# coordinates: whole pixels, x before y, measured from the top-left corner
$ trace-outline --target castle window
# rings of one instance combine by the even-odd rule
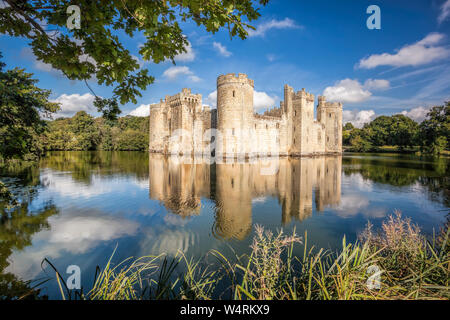
[[[233,137],[235,134],[235,130],[236,129],[232,128],[232,133]]]
[[[296,140],[294,138],[294,146],[296,144]]]
[[[329,137],[327,135],[327,142],[329,142]]]
[[[330,112],[329,114],[329,118],[331,118],[332,114]]]
[[[268,125],[266,123],[266,129],[268,129]]]
[[[233,97],[235,97],[235,91],[233,89]]]
[[[257,129],[257,125],[255,123],[255,131]]]
[[[294,110],[294,116],[296,116],[296,110]]]
[[[277,123],[276,126],[277,129],[279,129],[279,123]]]

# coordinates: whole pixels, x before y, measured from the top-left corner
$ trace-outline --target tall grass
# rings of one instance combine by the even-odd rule
[[[428,240],[422,235],[419,228],[396,212],[383,223],[381,229],[375,233],[369,223],[356,243],[348,243],[343,237],[341,248],[336,252],[307,246],[307,232],[302,239],[294,231],[292,235],[286,235],[281,231],[276,235],[258,225],[251,247],[251,253],[247,255],[228,257],[218,251],[211,251],[210,254],[218,260],[215,264],[207,263],[203,260],[188,259],[184,254],[180,253],[172,259],[162,256],[145,257],[134,260],[128,259],[113,268],[110,259],[104,269],[100,270],[93,287],[86,295],[82,295],[82,299],[215,299],[224,297],[239,300],[255,299],[264,300],[276,299],[291,300],[305,299],[314,300],[407,299],[449,299],[450,260],[449,255],[449,234],[448,223],[438,236]],[[303,253],[300,257],[293,254],[295,245],[303,245]]]

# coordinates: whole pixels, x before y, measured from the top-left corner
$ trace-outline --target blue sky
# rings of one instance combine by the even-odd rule
[[[191,45],[188,52],[178,57],[175,65],[168,61],[157,65],[150,62],[142,63],[156,79],[155,83],[147,88],[136,105],[130,104],[122,106],[123,114],[145,115],[150,104],[158,101],[166,95],[176,94],[185,86],[203,95],[203,103],[215,107],[214,93],[217,75],[229,73],[247,73],[255,82],[255,107],[259,113],[269,107],[278,106],[283,94],[283,84],[289,84],[296,90],[303,88],[316,95],[325,94],[329,100],[343,101],[344,105],[344,121],[350,121],[359,126],[381,114],[393,114],[402,112],[417,120],[421,121],[429,107],[450,100],[450,0],[397,0],[393,1],[335,0],[296,1],[273,0],[261,11],[262,17],[252,24],[257,28],[247,40],[231,39],[226,31],[211,35],[202,28],[190,23],[181,25]],[[8,67],[22,67],[39,79],[39,86],[52,90],[51,98],[62,103],[63,109],[60,115],[71,115],[80,109],[97,115],[92,105],[93,97],[84,83],[70,81],[62,77],[59,72],[35,59],[25,40],[0,35],[1,49]],[[365,12],[369,5],[378,5],[381,10],[381,30],[369,30],[365,24],[369,15]],[[139,45],[145,41],[144,37],[138,35],[132,39],[122,37],[131,54],[138,56]],[[111,88],[98,86],[90,81],[97,94],[106,97],[111,97]]]

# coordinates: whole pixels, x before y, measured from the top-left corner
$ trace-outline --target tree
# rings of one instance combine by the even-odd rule
[[[7,159],[15,157],[20,158],[31,155],[35,156],[41,154],[43,147],[38,139],[38,135],[43,132],[45,124],[40,118],[40,114],[48,115],[53,112],[59,110],[59,104],[47,101],[51,91],[38,88],[35,84],[39,81],[31,78],[33,74],[27,73],[22,69],[16,68],[11,70],[3,71],[4,64],[0,62],[0,156]]]
[[[395,145],[399,146],[402,149],[408,146],[413,146],[416,140],[418,129],[418,124],[413,120],[401,114],[390,116],[380,116],[364,126],[364,129],[367,133],[368,138],[374,146]]]
[[[68,149],[71,150],[95,150],[100,141],[100,136],[99,131],[92,116],[88,114],[84,111],[78,111],[74,117],[70,119],[69,129],[74,135],[73,139],[69,142]]]
[[[434,154],[438,154],[446,149],[450,149],[450,100],[442,106],[434,106],[427,114],[427,118],[419,125],[419,138],[421,142],[421,150],[427,152]]]
[[[418,123],[406,116],[400,114],[392,116],[392,120],[390,129],[391,135],[391,141],[392,145],[397,145],[402,149],[406,147],[415,145],[417,139],[418,131],[419,126]]]
[[[347,122],[343,128],[344,131],[350,130],[354,129],[354,127],[352,123],[351,122]]]
[[[72,80],[88,80],[95,77],[100,85],[115,86],[111,99],[96,98],[95,104],[106,118],[113,119],[120,112],[118,101],[122,104],[130,102],[137,103],[136,99],[154,80],[125,47],[117,35],[121,32],[129,38],[141,31],[147,40],[138,51],[144,60],[159,63],[167,59],[173,62],[176,55],[187,51],[188,42],[180,26],[180,22],[193,21],[198,25],[205,27],[208,32],[214,33],[225,27],[231,37],[239,36],[242,40],[248,36],[248,29],[255,29],[245,21],[251,22],[260,16],[258,5],[265,6],[269,0],[260,0],[256,2],[252,0],[161,0],[157,1],[123,0],[104,1],[96,0],[79,0],[75,3],[81,9],[81,25],[79,29],[66,27],[69,16],[67,12],[68,7],[74,3],[69,0],[3,0],[7,5],[0,9],[0,33],[29,39],[32,50],[39,61],[49,64],[54,68],[63,72],[66,77]]]

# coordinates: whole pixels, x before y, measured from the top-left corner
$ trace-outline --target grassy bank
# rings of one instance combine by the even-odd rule
[[[110,261],[102,270],[98,270],[95,283],[87,293],[76,294],[67,289],[61,277],[57,277],[63,299],[91,299],[95,300],[138,299],[280,299],[294,300],[299,299],[331,300],[336,299],[450,299],[449,286],[450,267],[448,223],[436,236],[427,240],[421,233],[418,227],[397,213],[383,223],[381,230],[375,233],[369,224],[356,243],[348,243],[343,238],[341,249],[336,252],[308,247],[307,234],[302,238],[294,234],[287,236],[281,232],[275,235],[256,226],[256,233],[251,246],[251,254],[230,258],[215,250],[209,253],[219,263],[211,264],[186,258],[182,253],[172,259],[162,256],[154,256],[142,257],[135,260],[129,259],[113,267]],[[293,256],[294,245],[303,245],[303,255]]]

